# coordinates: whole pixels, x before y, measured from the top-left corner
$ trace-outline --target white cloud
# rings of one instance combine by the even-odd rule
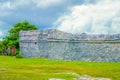
[[[1,41],[2,41],[1,37],[0,40]]]
[[[1,30],[0,32],[0,36],[3,36],[3,32]]]
[[[6,35],[8,31],[12,26],[8,24],[3,21],[0,20],[0,38]]]
[[[12,2],[6,1],[8,2],[1,2],[0,5],[1,6],[0,9],[0,17],[1,17],[11,14],[11,11],[9,10],[13,9],[13,7],[11,3]]]
[[[10,1],[6,2],[2,3],[4,2],[0,3],[1,7],[1,9],[12,9],[13,7]]]
[[[1,5],[0,9],[13,9],[27,6],[32,6],[30,7],[36,6],[42,8],[46,8],[60,4],[66,1],[67,0],[14,0],[16,1],[11,1],[1,2],[0,5]]]
[[[38,8],[49,8],[53,6],[56,6],[66,1],[67,0],[15,0],[11,1],[13,0],[9,1],[0,2],[0,17],[12,14],[13,12],[14,14],[14,10],[17,10],[21,8],[27,8],[25,7],[31,8],[35,7],[33,8],[37,7]]]
[[[62,3],[66,1],[67,0],[33,0],[33,1],[37,6],[38,7],[45,8],[57,5]]]
[[[120,0],[96,0],[96,3],[95,4],[91,4],[87,2],[87,5],[85,1],[85,4],[73,6],[69,11],[69,14],[68,12],[60,17],[58,19],[55,23],[54,26],[57,26],[57,28],[63,31],[74,33],[80,33],[84,32],[89,33],[120,33],[120,16],[119,12],[120,14],[120,9],[119,4],[120,6]]]

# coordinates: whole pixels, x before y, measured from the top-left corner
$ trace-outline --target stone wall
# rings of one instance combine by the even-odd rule
[[[77,41],[81,38],[74,38],[77,36],[72,34],[61,32],[63,31],[53,30],[42,30],[40,31],[21,31],[19,36],[20,44],[20,51],[23,56],[27,58],[38,58],[42,57],[47,58],[53,60],[72,60],[85,61],[89,61],[106,62],[120,62],[120,49],[119,36],[116,37],[118,38],[114,38],[119,42],[111,43],[111,40],[107,42],[97,42],[95,43],[92,39],[92,42],[87,42],[87,40],[84,41],[84,39],[89,39],[87,38],[83,38],[82,41]],[[114,42],[113,39],[112,42]],[[102,38],[101,40],[103,40]]]
[[[107,44],[109,43],[102,44],[92,43],[88,43],[72,42],[64,42],[61,41],[57,42],[49,42],[29,43],[31,42],[27,43],[21,43],[22,47],[21,45],[21,52],[24,57],[34,57],[36,58],[43,57],[54,60],[74,60],[85,61],[89,61],[106,62],[119,62],[120,60],[120,44]]]
[[[58,59],[69,60],[73,60],[88,61],[101,61],[105,62],[103,61],[107,62],[110,61],[108,62],[113,62],[113,61],[115,62],[120,61],[120,45],[114,44],[98,44],[94,43],[96,44],[92,43],[80,43],[76,42],[78,43],[74,42],[66,43],[58,42],[60,43],[56,42],[57,43],[53,42],[55,43],[51,43],[51,47],[49,55],[49,57],[47,58],[52,59]]]
[[[28,42],[24,42],[19,44],[21,45],[20,48],[21,54],[25,57],[32,57],[30,58],[34,57],[32,58],[46,57],[48,56],[48,51],[50,47],[49,46],[48,42],[40,42],[38,43],[34,42],[30,42],[26,43]]]

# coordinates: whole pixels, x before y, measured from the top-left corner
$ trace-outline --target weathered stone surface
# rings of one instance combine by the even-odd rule
[[[88,61],[102,61],[111,62],[116,61],[114,62],[120,61],[120,46],[119,46],[115,44],[95,44],[81,43],[71,42],[73,43],[59,42],[52,42],[54,43],[49,43],[51,44],[51,48],[50,48],[48,57],[49,59],[53,59],[68,60],[73,60]]]
[[[120,44],[104,43],[102,41],[106,39],[105,35],[96,35],[99,36],[96,40],[96,42],[101,42],[99,43],[94,43],[95,38],[92,38],[96,36],[94,35],[92,35],[82,34],[82,36],[78,35],[75,35],[67,33],[57,30],[43,30],[39,31],[21,31],[20,34],[20,48],[21,54],[25,57],[34,57],[36,58],[43,57],[54,60],[72,60],[89,61],[106,62],[120,62]],[[106,36],[110,39],[108,40],[107,38],[107,42],[111,41],[114,42],[119,42],[120,36],[118,34],[115,36],[112,35]],[[115,38],[111,39],[111,36]],[[86,36],[88,37],[85,37]]]
[[[95,78],[85,75],[84,76],[80,76],[76,79],[74,80],[111,80],[108,78]]]
[[[50,79],[48,80],[66,80],[64,79],[54,78],[52,78]]]
[[[65,72],[61,73],[56,73],[59,74],[69,74],[74,76],[76,77],[71,80],[112,80],[108,78],[103,78],[99,77],[99,79],[97,76],[97,78],[86,75],[80,75],[76,73],[72,73],[70,72],[68,73]],[[66,79],[55,78],[51,78],[48,80],[64,80]]]

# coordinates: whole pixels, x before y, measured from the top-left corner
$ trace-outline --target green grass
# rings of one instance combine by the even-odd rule
[[[109,78],[113,80],[120,80],[120,63],[116,63],[100,62],[84,62],[62,61],[46,60],[48,59],[25,58],[17,59],[14,57],[4,56],[0,56],[0,80],[47,80],[51,78],[60,78],[68,80],[73,80],[76,76],[72,74],[67,74],[70,73],[76,73],[82,75],[88,75],[94,77],[100,77]]]

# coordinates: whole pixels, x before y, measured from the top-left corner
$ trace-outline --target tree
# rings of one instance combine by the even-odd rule
[[[18,34],[19,32],[19,31],[23,30],[24,31],[33,30],[37,30],[38,28],[34,25],[31,24],[26,20],[22,22],[17,22],[19,23],[12,25],[15,26],[11,29],[9,31],[10,34]]]
[[[12,27],[8,32],[9,32],[9,35],[3,38],[3,44],[9,46],[14,46],[15,45],[19,50],[19,31],[23,30],[22,31],[34,30],[38,30],[38,28],[34,25],[31,24],[26,20],[22,22],[19,22],[13,25],[13,29]]]

